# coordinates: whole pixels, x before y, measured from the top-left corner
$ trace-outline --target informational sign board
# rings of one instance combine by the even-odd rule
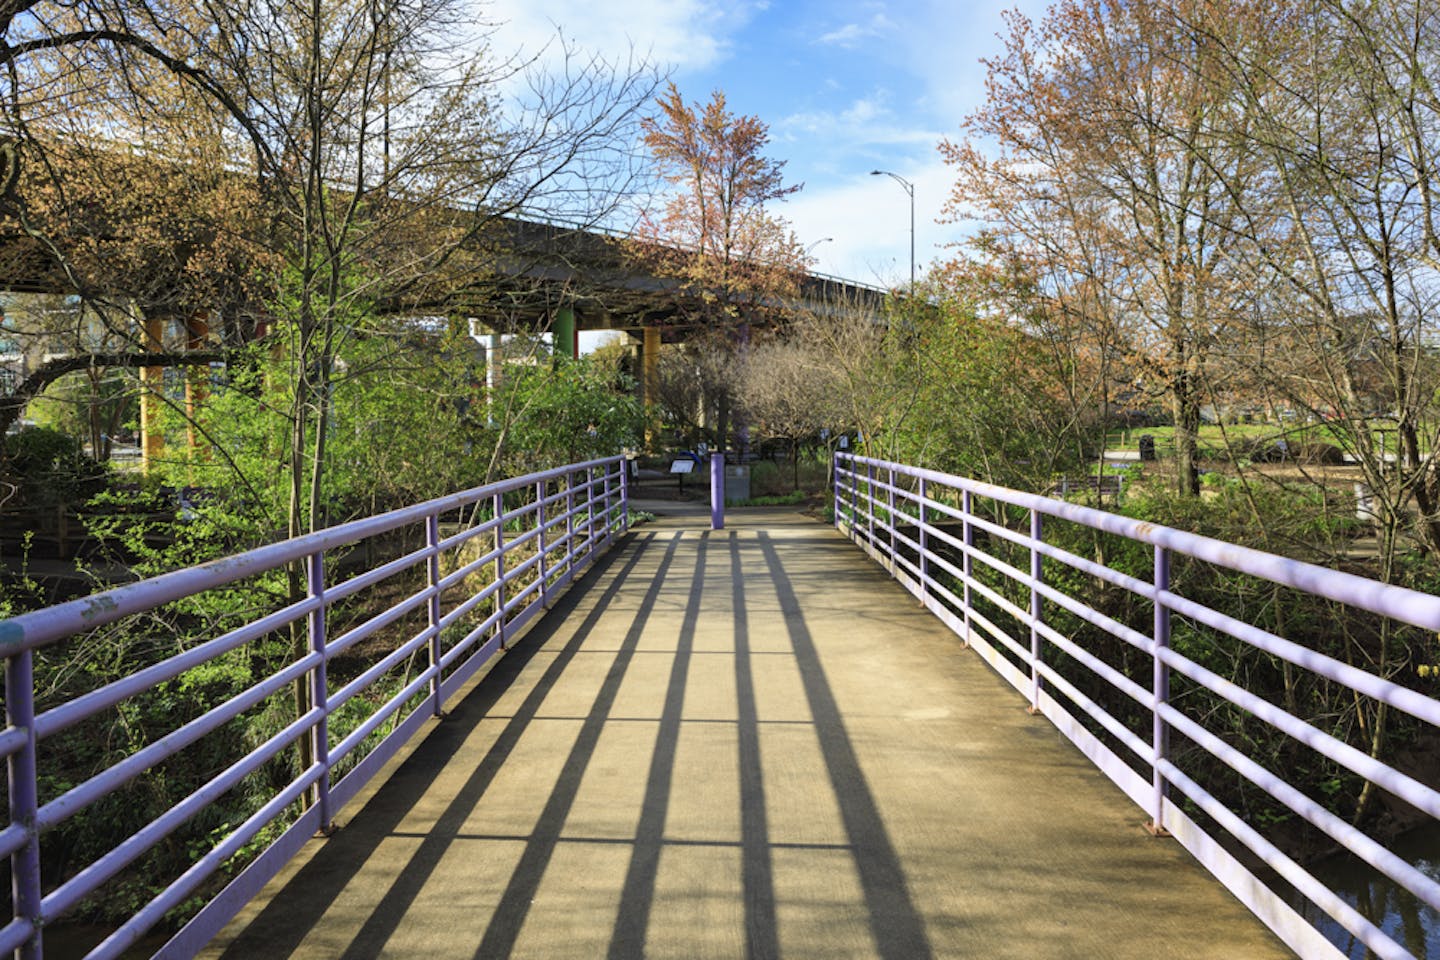
[[[672,474],[688,474],[693,472],[695,464],[693,460],[683,458],[675,460],[671,463],[669,472]]]

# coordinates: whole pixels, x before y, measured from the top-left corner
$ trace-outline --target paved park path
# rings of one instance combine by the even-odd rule
[[[667,958],[1214,958],[1281,958],[1287,951],[1173,842],[1149,837],[1137,809],[973,654],[832,528],[784,511],[736,511],[718,533],[700,516],[675,516],[636,528],[394,768],[390,778],[345,812],[339,832],[311,846],[211,947],[210,958]]]

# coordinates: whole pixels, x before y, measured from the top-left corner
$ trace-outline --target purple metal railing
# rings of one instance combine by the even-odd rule
[[[133,944],[289,807],[304,799],[305,811],[155,955],[186,958],[199,950],[314,833],[328,831],[335,815],[468,679],[629,525],[629,485],[623,459],[611,458],[570,465],[490,485],[325,530],[0,622],[0,655],[4,655],[7,725],[0,738],[9,773],[10,822],[0,833],[0,854],[12,862],[14,915],[0,931],[0,954],[42,958],[44,928],[102,889],[106,882],[281,752],[308,738],[310,764],[86,956],[115,957]],[[124,618],[297,563],[305,570],[306,597],[133,674],[35,714],[33,652]],[[303,621],[309,639],[305,654],[238,695],[54,798],[42,803],[37,786],[37,743],[281,628]],[[64,877],[42,878],[40,853],[46,832],[299,680],[308,682],[309,710],[99,859]],[[337,583],[326,578],[326,552],[423,525],[424,546]],[[327,631],[327,613],[337,603],[412,569],[423,573],[424,587],[335,638]],[[426,625],[339,689],[331,689],[326,666],[338,654],[422,608]],[[333,743],[328,721],[338,710],[418,654],[427,664],[339,741]],[[441,517],[469,511],[472,522],[442,538]],[[464,590],[492,563],[493,575],[480,589]],[[366,751],[361,748],[389,721],[393,730]],[[483,552],[473,558],[455,553],[472,540]],[[455,555],[456,569],[442,577],[442,558]],[[350,768],[338,781],[331,774],[348,756]],[[492,598],[488,615],[477,619],[476,609]],[[488,550],[480,539],[488,533],[494,542]],[[483,506],[489,515],[473,523]]]
[[[1276,846],[1176,765],[1170,751],[1171,732],[1177,732],[1433,909],[1440,910],[1440,883],[1317,802],[1170,702],[1171,679],[1178,674],[1417,809],[1440,819],[1440,793],[1182,655],[1170,645],[1173,616],[1183,617],[1431,725],[1440,727],[1440,701],[1213,610],[1171,590],[1171,556],[1182,555],[1430,631],[1440,631],[1440,598],[1075,504],[919,468],[841,453],[835,458],[835,524],[886,568],[1062,731],[1150,817],[1150,829],[1173,835],[1286,943],[1304,957],[1342,957],[1340,950],[1230,851],[1241,846],[1379,958],[1411,957],[1408,950]],[[1143,581],[1055,546],[1043,539],[1042,518],[1047,516],[1153,546],[1153,580]],[[1053,561],[1152,602],[1154,620],[1149,634],[1130,628],[1044,581],[1043,561]],[[1052,604],[1151,657],[1150,686],[1145,687],[1052,628],[1044,612]],[[1145,736],[1114,716],[1043,659],[1042,639],[1150,714]],[[1028,511],[1028,533],[978,515],[976,499]],[[1022,570],[976,545],[977,530],[1029,553],[1029,570]],[[1028,607],[1015,603],[985,582],[977,563],[1029,591]],[[976,596],[1009,616],[1028,636],[1014,637],[974,605]],[[1204,812],[1229,838],[1211,837],[1184,809],[1185,801]],[[960,536],[942,527],[959,523]]]

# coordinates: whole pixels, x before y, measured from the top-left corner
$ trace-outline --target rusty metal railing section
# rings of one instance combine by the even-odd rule
[[[1189,635],[1233,638],[1289,671],[1303,672],[1375,704],[1440,727],[1440,701],[1198,603],[1173,583],[1172,562],[1198,563],[1322,598],[1426,631],[1432,639],[1440,628],[1440,598],[1075,504],[891,462],[841,453],[835,463],[834,522],[1026,697],[1148,815],[1152,831],[1170,834],[1293,949],[1303,957],[1411,957],[1405,946],[1324,883],[1182,768],[1202,750],[1233,784],[1262,792],[1431,908],[1440,911],[1440,885],[1412,863],[1337,815],[1244,749],[1245,740],[1207,725],[1208,712],[1188,708],[1171,683],[1232,707],[1425,814],[1440,819],[1440,792],[1322,730],[1320,722],[1285,709],[1176,650],[1171,631],[1183,627]],[[1129,575],[1046,541],[1048,525],[1071,523],[1129,541],[1154,554],[1149,580]],[[1103,590],[1127,591],[1147,603],[1154,617],[1140,629],[1117,621],[1075,595]],[[1125,671],[1055,627],[1062,620],[1114,639],[1115,646],[1144,656]],[[1344,930],[1345,953],[1320,931]],[[1296,893],[1318,909],[1296,909]]]
[[[0,932],[0,953],[34,959],[44,956],[43,930],[92,896],[106,896],[106,883],[251,775],[290,751],[300,751],[299,773],[277,789],[243,823],[215,837],[187,869],[87,955],[94,958],[117,957],[181,903],[214,886],[215,871],[260,838],[280,834],[156,954],[187,957],[198,951],[314,834],[328,832],[336,814],[479,669],[629,527],[628,480],[623,459],[612,458],[580,463],[493,484],[131,584],[0,622],[0,654],[4,655],[6,728],[0,734],[0,753],[8,763],[10,817],[0,834],[0,855],[10,859],[15,914]],[[275,571],[288,571],[300,589],[253,619],[64,703],[37,710],[33,661],[38,650],[94,637],[123,618],[133,625],[137,616]],[[279,633],[298,639],[289,662],[236,696],[145,745],[54,798],[42,795],[46,740],[193,671]],[[209,737],[224,737],[230,721],[297,686],[306,692],[282,728],[96,860],[56,877],[41,876],[41,853],[48,831]],[[373,663],[337,686],[326,676],[333,659],[366,640],[381,649]],[[385,599],[359,604],[363,619],[332,630],[329,616],[338,603],[367,595]],[[357,565],[357,546],[375,537],[389,544],[379,560]],[[332,732],[331,719],[348,709],[348,729]],[[304,809],[282,833],[277,826]],[[330,570],[326,557],[345,557]]]

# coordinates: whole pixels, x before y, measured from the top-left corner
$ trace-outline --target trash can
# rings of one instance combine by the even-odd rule
[[[724,498],[726,502],[741,502],[750,500],[750,481],[748,465],[727,463],[724,467]]]
[[[1139,459],[1142,461],[1156,461],[1155,439],[1153,435],[1147,434],[1139,436]]]

